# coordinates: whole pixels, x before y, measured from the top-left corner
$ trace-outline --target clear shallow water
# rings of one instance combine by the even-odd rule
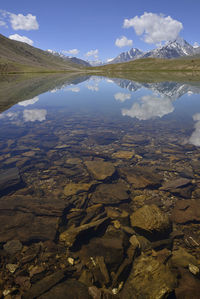
[[[195,258],[200,259],[199,245],[200,241],[199,227],[200,216],[194,213],[198,206],[193,207],[191,218],[183,213],[177,217],[176,205],[178,201],[193,199],[195,203],[199,199],[200,189],[200,83],[180,83],[174,82],[142,83],[119,79],[109,79],[98,77],[90,77],[64,82],[57,87],[55,85],[47,92],[36,95],[32,98],[26,97],[15,99],[15,105],[0,114],[0,165],[3,177],[8,169],[19,172],[21,182],[12,183],[7,187],[1,184],[0,241],[2,245],[9,240],[18,239],[35,251],[35,244],[49,240],[59,242],[59,235],[65,230],[98,220],[97,214],[100,213],[100,219],[108,216],[111,221],[108,227],[117,230],[117,234],[125,234],[126,239],[132,234],[122,226],[131,227],[129,216],[146,204],[155,204],[170,217],[175,214],[172,218],[173,231],[181,231],[181,237],[173,240],[170,246],[172,251],[184,246]],[[111,196],[105,201],[96,199],[95,195],[99,186],[108,184],[111,188],[124,183],[128,198],[117,198],[116,203],[111,195],[102,190],[102,198]],[[59,270],[63,264],[61,249],[61,260],[57,259],[47,260],[47,265],[41,277],[53,272],[51,268],[56,265]],[[114,263],[105,262],[110,272],[117,269],[126,255],[127,245],[124,245],[121,260],[117,257]],[[75,254],[68,254],[80,260],[84,265],[85,252],[80,251],[80,246],[84,247],[84,240],[79,240],[78,247],[72,250]],[[96,204],[102,204],[102,210],[89,216],[88,208]],[[97,176],[104,162],[109,164],[103,179]],[[95,169],[88,167],[87,161],[101,162]],[[170,187],[164,188],[165,183],[182,179],[182,181]],[[5,282],[12,275],[5,271],[2,275]],[[17,269],[25,271],[25,266],[20,264]],[[130,170],[136,175],[137,179],[129,174]],[[47,250],[43,242],[40,250]],[[15,283],[11,280],[10,285],[4,287],[10,288]],[[117,209],[118,216],[114,215],[113,209]],[[122,218],[122,213],[126,213],[126,220]],[[101,231],[96,237],[104,236]],[[11,262],[18,264],[18,259]],[[152,243],[156,240],[150,238]],[[161,249],[166,247],[162,244]]]

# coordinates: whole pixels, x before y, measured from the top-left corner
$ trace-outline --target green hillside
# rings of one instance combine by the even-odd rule
[[[150,58],[140,59],[123,63],[105,65],[103,66],[92,68],[101,73],[103,76],[113,77],[126,78],[132,80],[136,79],[140,81],[169,80],[200,80],[200,56],[193,56],[195,57],[190,57],[178,59],[166,59]]]
[[[47,71],[45,72],[60,71],[76,71],[80,70],[84,68],[84,66],[63,59],[52,54],[24,43],[12,40],[0,34],[0,73],[7,73],[30,72],[40,72]]]

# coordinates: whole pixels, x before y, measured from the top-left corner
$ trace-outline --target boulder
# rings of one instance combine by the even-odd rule
[[[130,275],[122,291],[121,298],[132,299],[144,298],[147,299],[160,299],[167,298],[173,293],[177,283],[177,280],[170,270],[167,265],[162,264],[157,260],[153,257],[142,254],[141,256],[135,259]]]
[[[171,224],[168,216],[161,211],[157,206],[153,204],[154,205],[145,205],[134,212],[130,217],[132,227],[139,233],[148,237],[153,237],[155,238],[167,235],[171,230]]]
[[[95,179],[100,180],[104,180],[110,177],[114,174],[115,170],[115,168],[112,163],[108,162],[100,161],[86,161],[85,164],[89,171],[94,177]]]
[[[129,196],[127,192],[127,187],[122,183],[116,183],[114,184],[104,184],[98,185],[96,189],[93,193],[91,197],[91,202],[97,204],[95,203],[100,203],[105,205],[109,205],[118,204],[123,202],[129,199]]]

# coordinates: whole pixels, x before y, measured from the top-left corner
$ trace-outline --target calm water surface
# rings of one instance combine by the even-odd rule
[[[15,105],[0,114],[0,164],[1,168],[0,189],[1,200],[0,215],[0,243],[3,247],[9,240],[19,240],[25,247],[14,252],[15,256],[2,258],[2,270],[1,275],[3,290],[15,290],[15,294],[23,294],[41,279],[60,269],[74,266],[72,277],[78,279],[88,266],[86,262],[87,258],[102,255],[109,274],[109,281],[105,282],[105,278],[92,278],[95,286],[107,288],[111,293],[114,287],[118,292],[122,287],[121,281],[128,279],[129,271],[114,280],[113,276],[127,255],[128,241],[131,235],[145,238],[154,245],[144,246],[144,251],[151,249],[155,257],[160,250],[168,250],[171,254],[183,247],[195,259],[200,261],[200,214],[199,210],[200,180],[200,83],[182,83],[174,82],[142,83],[119,79],[95,77],[84,77],[71,82],[65,82],[31,98],[27,96],[15,99]],[[168,232],[149,235],[136,229],[131,223],[130,216],[147,204],[154,204],[172,220],[172,226]],[[69,245],[61,236],[65,231],[94,223],[89,230],[85,228],[81,234],[77,233]],[[104,243],[106,236],[124,241],[114,247]],[[15,278],[24,276],[29,282],[25,288]],[[14,273],[8,269],[7,264],[17,265]],[[104,219],[101,225],[93,222]],[[153,242],[162,242],[157,248]],[[100,253],[92,247],[101,248]],[[73,259],[70,266],[69,256]],[[117,196],[114,190],[119,190]],[[32,253],[32,259],[27,259]],[[110,192],[106,189],[109,184]]]

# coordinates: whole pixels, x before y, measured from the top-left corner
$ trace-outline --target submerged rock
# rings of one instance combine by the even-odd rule
[[[142,234],[146,235],[149,237],[156,237],[154,238],[170,233],[171,229],[171,224],[169,219],[167,215],[162,212],[156,205],[145,205],[141,208],[140,208],[132,214],[130,218],[132,227],[136,230]]]
[[[22,247],[22,243],[18,240],[10,240],[12,241],[8,241],[6,244],[5,243],[3,247],[5,251],[11,255],[17,254],[16,253],[21,251]]]
[[[66,246],[71,247],[73,246],[78,237],[80,237],[80,235],[88,234],[87,238],[89,238],[89,231],[96,231],[102,225],[106,225],[109,219],[110,218],[106,217],[99,220],[92,222],[88,224],[84,224],[78,227],[73,228],[73,227],[67,230],[60,234],[60,238],[59,236],[60,241],[65,242]]]
[[[21,180],[19,173],[18,168],[14,167],[16,168],[11,168],[7,170],[1,170],[0,173],[0,193],[5,190],[9,188],[15,187],[16,185],[20,184]]]
[[[86,165],[88,169],[94,177],[95,179],[100,180],[104,180],[110,177],[114,174],[115,170],[115,167],[111,164],[113,163],[101,161],[86,161],[85,164]]]
[[[184,249],[185,248],[179,247],[179,249],[175,251],[173,251],[173,254],[170,260],[171,260],[172,265],[175,267],[181,267],[188,268],[190,264],[197,266],[198,264],[198,262],[194,256],[193,256]]]
[[[155,170],[151,168],[144,167],[138,166],[133,166],[135,167],[128,168],[124,167],[120,168],[120,172],[121,176],[127,180],[131,185],[132,183],[133,188],[138,189],[149,187],[156,186],[160,185],[162,179],[161,175],[156,174]]]
[[[198,200],[181,200],[177,201],[173,210],[172,213],[171,217],[172,221],[177,223],[182,224],[190,222],[200,222],[200,201]]]
[[[194,186],[192,183],[192,181],[186,178],[177,178],[179,179],[175,179],[172,181],[168,181],[164,183],[160,189],[161,190],[168,191],[174,194],[182,197],[187,198],[191,197],[192,192],[194,188]]]
[[[107,205],[118,204],[129,199],[129,196],[127,192],[127,188],[125,185],[125,184],[120,183],[117,183],[113,184],[102,184],[98,186],[92,195],[91,198],[92,203],[101,203]]]
[[[131,273],[123,289],[121,298],[132,299],[139,299],[137,298],[146,299],[161,299],[166,298],[173,293],[177,283],[176,277],[174,275],[166,265],[162,264],[153,257],[142,254],[142,255],[135,260],[132,268]]]
[[[64,299],[68,298],[73,299],[92,299],[92,298],[89,293],[87,286],[80,282],[73,279],[70,279],[60,283],[55,286],[50,290],[44,294],[37,298],[42,299],[56,299],[54,298]]]
[[[92,185],[93,183],[89,182],[91,183],[75,183],[71,182],[65,186],[64,190],[64,194],[67,196],[71,196],[79,193],[88,191]]]

